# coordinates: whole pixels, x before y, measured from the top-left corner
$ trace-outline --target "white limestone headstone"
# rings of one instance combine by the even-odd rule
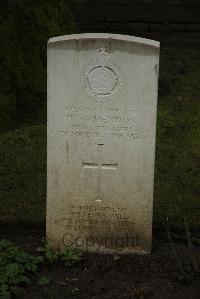
[[[155,41],[131,36],[111,34],[77,34],[51,38],[48,43],[48,155],[47,198],[47,238],[53,247],[73,246],[85,250],[107,253],[135,253],[143,254],[151,252],[154,163],[156,124],[157,94],[159,59],[159,43]]]

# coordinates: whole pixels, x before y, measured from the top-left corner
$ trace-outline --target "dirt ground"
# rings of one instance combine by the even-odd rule
[[[113,255],[90,254],[88,253],[83,254],[81,261],[75,265],[67,268],[61,263],[56,263],[52,265],[41,265],[38,274],[42,276],[47,274],[51,280],[48,286],[38,286],[38,277],[34,275],[30,286],[26,287],[26,294],[17,298],[26,299],[40,298],[77,299],[83,298],[98,299],[108,299],[112,298],[125,299],[144,299],[148,298],[163,299],[167,298],[174,299],[178,298],[183,299],[200,299],[200,245],[194,245],[193,250],[189,249],[187,244],[187,240],[183,234],[177,233],[173,233],[173,246],[169,243],[165,232],[154,232],[152,254],[144,256],[130,255],[121,256]],[[45,235],[45,230],[40,228],[33,228],[19,229],[15,227],[0,227],[0,237],[9,239],[27,251],[31,253],[35,254],[36,248],[40,245]],[[194,254],[198,271],[194,271],[192,259],[192,252]]]

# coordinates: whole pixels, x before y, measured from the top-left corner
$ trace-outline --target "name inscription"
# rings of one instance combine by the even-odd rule
[[[72,105],[65,107],[65,129],[61,132],[68,136],[80,136],[88,138],[96,137],[111,138],[125,138],[131,140],[139,140],[151,138],[148,129],[140,128],[137,123],[137,119],[138,111],[129,109],[109,108],[102,108],[100,111],[95,108],[89,107],[81,107]]]

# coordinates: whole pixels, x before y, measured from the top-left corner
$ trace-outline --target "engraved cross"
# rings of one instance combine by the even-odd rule
[[[116,171],[118,163],[104,163],[103,160],[104,144],[98,144],[98,149],[97,162],[88,162],[90,163],[83,161],[82,164],[83,168],[88,168],[97,169],[97,183],[96,192],[96,196],[95,200],[97,201],[101,201],[103,200],[102,183],[102,171],[105,170],[114,170]]]

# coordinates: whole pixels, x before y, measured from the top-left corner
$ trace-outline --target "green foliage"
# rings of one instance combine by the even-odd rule
[[[81,254],[78,250],[68,247],[66,248],[64,248],[60,249],[59,254],[60,259],[65,262],[65,266],[70,266],[78,262],[78,260],[79,262],[81,258]]]
[[[48,276],[44,276],[39,279],[39,284],[40,286],[44,286],[49,285],[49,277]]]
[[[42,247],[38,247],[37,250],[39,252],[43,253],[45,258],[46,258],[47,261],[51,263],[55,262],[58,258],[58,252],[52,249],[52,248],[47,241],[45,241]]]
[[[34,256],[27,253],[23,251],[18,247],[11,242],[7,240],[2,239],[0,242],[0,298],[4,299],[11,298],[12,294],[16,295],[20,295],[23,291],[22,285],[30,283],[29,273],[36,271],[39,263],[43,261],[43,256]]]
[[[2,131],[6,131],[10,126],[11,121],[13,117],[14,117],[16,113],[15,100],[12,94],[6,93],[2,93],[1,91],[0,96],[0,132]]]
[[[65,266],[70,266],[79,261],[81,257],[81,253],[76,250],[72,248],[67,248],[61,249],[57,251],[53,250],[46,240],[43,245],[36,250],[40,252],[45,256],[36,256],[29,254],[18,247],[8,240],[2,239],[0,242],[0,299],[10,299],[14,295],[21,295],[24,291],[23,287],[31,282],[30,278],[32,273],[36,275],[34,276],[39,276],[39,280],[38,282],[39,286],[45,286],[49,285],[50,281],[48,276],[41,276],[37,274],[38,265],[45,261],[52,264],[52,263],[60,260],[65,262]]]
[[[37,115],[36,112],[40,110],[43,111],[43,121],[45,120],[46,106],[46,48],[47,42],[50,37],[72,33],[76,31],[72,16],[69,11],[65,0],[58,0],[54,1],[50,0],[43,1],[37,0],[33,1],[29,0],[16,0],[12,1],[3,1],[1,13],[1,24],[0,33],[1,37],[0,54],[1,65],[0,74],[0,88],[1,92],[0,99],[0,112],[1,126],[0,131],[4,130],[15,114],[18,122],[24,121],[27,116],[31,114]]]
[[[160,88],[158,111],[157,130],[156,164],[155,171],[155,223],[164,224],[167,216],[172,224],[177,227],[184,227],[183,213],[187,210],[188,220],[193,229],[199,229],[200,225],[199,219],[200,211],[200,206],[198,198],[198,191],[200,186],[198,161],[200,161],[199,151],[200,145],[200,129],[199,125],[200,111],[200,103],[199,99],[200,93],[200,87],[199,83],[200,77],[200,70],[196,67],[200,62],[200,54],[199,50],[189,49],[163,49],[161,53]]]
[[[45,221],[46,182],[46,126],[33,126],[14,131],[0,136],[0,190],[1,188],[0,197],[0,221],[14,223],[19,222],[40,223]]]
[[[52,263],[58,260],[64,261],[65,266],[70,266],[79,261],[80,261],[81,257],[81,253],[77,250],[73,248],[68,247],[59,249],[60,250],[55,250],[51,247],[47,241],[45,241],[42,247],[38,247],[37,251],[38,251],[44,254],[45,259],[49,262]]]

